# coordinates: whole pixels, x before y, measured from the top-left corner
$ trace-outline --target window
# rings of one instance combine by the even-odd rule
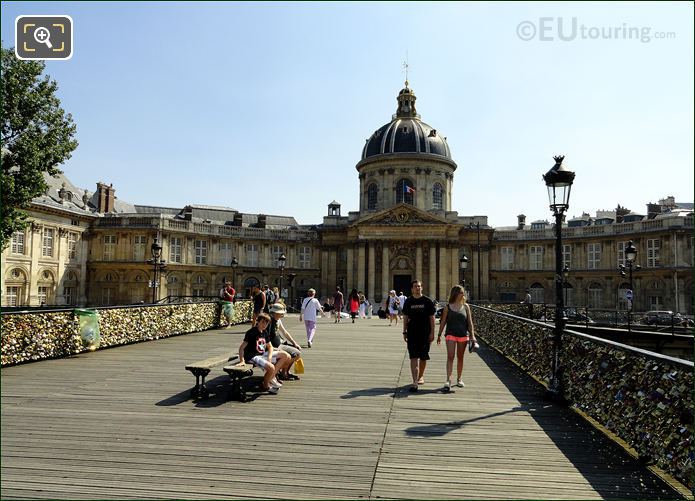
[[[573,306],[575,302],[574,293],[574,289],[572,285],[566,282],[563,285],[563,290],[565,306]]]
[[[221,242],[218,247],[219,251],[218,264],[222,266],[230,266],[232,258],[232,242]]]
[[[74,287],[64,287],[63,292],[64,299],[66,305],[74,305]]]
[[[407,204],[414,205],[414,199],[415,189],[413,184],[410,180],[404,179],[400,179],[396,184],[396,203],[400,203],[403,202]]]
[[[443,208],[443,189],[441,183],[435,183],[433,187],[432,196],[432,205],[433,209],[442,210]]]
[[[133,257],[134,261],[145,261],[145,252],[147,241],[147,237],[143,235],[136,235],[134,238],[134,253]]]
[[[274,266],[279,266],[279,259],[280,255],[285,254],[285,248],[282,246],[272,246],[271,249],[271,257],[272,261],[271,266],[276,267]]]
[[[11,253],[14,254],[24,254],[25,235],[23,231],[18,231],[12,234]]]
[[[617,242],[617,263],[618,267],[627,265],[626,264],[625,259],[625,247],[627,246],[627,242]]]
[[[299,268],[311,268],[311,247],[302,246],[304,247],[299,247],[298,251],[299,261]]]
[[[594,282],[590,284],[587,290],[587,304],[589,308],[600,308],[602,304],[602,299],[603,291],[600,284]]]
[[[54,240],[55,230],[51,228],[44,228],[43,232],[42,247],[42,257],[53,257],[54,247]]]
[[[624,311],[628,309],[628,305],[626,296],[626,292],[630,289],[630,285],[627,283],[623,283],[618,286],[617,302],[618,310],[622,310]]]
[[[44,305],[48,303],[49,293],[49,287],[45,286],[39,286],[38,289],[38,300],[40,305]]]
[[[192,295],[198,297],[206,295],[205,290],[206,292],[206,287],[207,283],[205,279],[202,275],[198,275],[195,279],[192,291]]]
[[[6,289],[6,295],[5,300],[6,306],[20,306],[21,290],[21,286],[7,286]]]
[[[529,293],[531,296],[531,302],[535,304],[541,304],[545,303],[544,290],[543,286],[539,283],[535,283],[529,287]]]
[[[246,244],[246,265],[251,267],[255,267],[259,266],[259,261],[258,244]]]
[[[503,247],[500,249],[501,257],[501,270],[514,270],[514,247]]]
[[[601,255],[601,243],[588,243],[587,246],[587,255],[588,259],[587,266],[588,269],[597,269],[600,267]]]
[[[171,275],[167,277],[167,294],[170,296],[180,296],[179,280],[177,276]]]
[[[104,239],[103,260],[114,260],[115,256],[116,244],[116,235],[105,235]],[[109,304],[108,302],[103,304]]]
[[[647,239],[647,267],[652,268],[660,266],[660,239]]]
[[[529,270],[539,270],[543,269],[543,246],[529,246]]]
[[[77,234],[73,232],[68,232],[67,236],[67,240],[68,260],[75,260],[77,257]],[[72,304],[71,302],[67,304]]]
[[[173,263],[182,263],[182,237],[171,237],[169,240],[169,261]]]
[[[649,309],[652,310],[663,310],[664,306],[663,305],[663,298],[662,296],[654,295],[650,295],[649,298]]]
[[[367,210],[377,210],[377,203],[378,189],[376,184],[372,182],[369,186],[367,190]]]
[[[564,243],[562,249],[562,253],[563,269],[565,265],[571,269],[571,245],[567,244],[566,246]]]
[[[112,304],[115,297],[115,288],[109,287],[102,289],[102,305],[103,305],[107,306]]]
[[[195,264],[207,264],[207,240],[195,240]]]

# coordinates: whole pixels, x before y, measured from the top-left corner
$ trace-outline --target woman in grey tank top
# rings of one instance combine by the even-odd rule
[[[447,351],[447,362],[446,366],[447,380],[444,387],[444,391],[449,391],[451,387],[451,378],[454,357],[457,357],[457,386],[464,387],[462,376],[465,353],[469,340],[477,344],[476,340],[470,307],[466,302],[464,288],[457,284],[451,290],[450,297],[441,317],[437,344],[441,344],[442,333],[445,332],[445,339]]]

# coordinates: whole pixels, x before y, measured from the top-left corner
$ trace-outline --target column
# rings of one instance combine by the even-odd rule
[[[321,289],[317,294],[321,297],[326,295],[330,292],[329,283],[329,253],[328,249],[321,249],[321,280],[320,285]]]
[[[346,278],[345,289],[346,290],[342,291],[347,299],[347,292],[352,289],[355,285],[354,266],[354,252],[352,246],[347,246],[347,257]]]
[[[416,254],[415,273],[415,277],[413,277],[413,280],[418,280],[422,281],[423,277],[422,273],[423,271],[423,267],[422,258],[423,260],[422,244],[418,243],[416,246]]]
[[[383,299],[390,289],[390,276],[389,269],[390,271],[389,260],[389,249],[388,242],[383,242],[382,257],[382,287],[381,294]]]
[[[87,302],[86,292],[87,280],[87,259],[89,250],[88,249],[88,240],[85,235],[85,232],[78,235],[80,240],[79,258],[80,262],[80,269],[78,287],[76,291],[77,297],[75,298],[77,301],[77,305],[84,306]],[[96,277],[92,277],[93,283],[96,289]],[[96,302],[96,292],[93,292],[94,298]],[[101,294],[101,291],[97,292]]]
[[[358,245],[358,249],[357,276],[357,287],[358,291],[365,291],[365,276],[366,254],[366,249],[364,243],[360,243]]]
[[[430,243],[429,256],[429,286],[426,295],[433,299],[436,299],[437,290],[436,289],[436,282],[437,284],[436,275],[437,270],[436,265],[436,243]]]
[[[369,242],[368,269],[368,285],[367,298],[369,299],[370,303],[374,303],[375,283],[376,272],[375,267],[375,246],[374,242]],[[379,308],[375,308],[375,312],[376,310]]]
[[[328,281],[328,287],[326,292],[327,296],[332,294],[337,283],[337,251],[334,247],[329,250]]]
[[[448,255],[449,253],[445,243],[440,244],[439,261],[439,285],[437,299],[444,300],[448,299],[448,284],[450,275],[448,271],[449,263]]]
[[[451,259],[450,260],[451,271],[450,278],[450,284],[449,291],[453,285],[462,283],[459,277],[460,270],[459,267],[457,247],[452,247],[450,254]]]

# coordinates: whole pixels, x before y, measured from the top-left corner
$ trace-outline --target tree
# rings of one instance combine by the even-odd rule
[[[60,100],[56,97],[57,83],[42,73],[46,65],[41,61],[25,61],[17,59],[13,50],[0,47],[2,51],[1,65],[2,139],[0,184],[2,200],[0,206],[0,250],[5,248],[14,232],[23,229],[28,223],[25,210],[33,199],[47,190],[44,174],[57,175],[60,171],[57,166],[69,159],[78,144],[74,138],[76,127],[70,114],[66,114],[60,106]]]

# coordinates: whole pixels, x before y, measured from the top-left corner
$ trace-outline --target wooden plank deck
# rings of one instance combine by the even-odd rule
[[[365,498],[432,499],[678,499],[677,494],[569,410],[543,402],[541,388],[490,349],[466,357],[465,388],[441,394],[446,350],[434,344],[425,383],[417,394],[408,393],[409,368],[400,328],[375,319],[337,324],[322,319],[313,348],[304,350],[307,370],[301,381],[288,381],[277,396],[265,394],[246,404],[225,400],[227,377],[220,368],[208,376],[211,399],[196,403],[187,398],[194,379],[183,367],[188,363],[237,348],[246,326],[183,336],[2,369],[1,499],[43,498],[60,499],[226,499],[243,498],[350,499]],[[303,328],[295,315],[285,321],[297,340],[304,339]]]

